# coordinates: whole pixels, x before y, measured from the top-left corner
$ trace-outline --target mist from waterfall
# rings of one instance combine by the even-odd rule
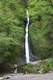
[[[29,19],[28,10],[26,10],[27,17],[27,21],[25,31],[26,32],[25,35],[25,51],[26,59],[26,63],[29,63],[30,62],[29,53],[29,47],[28,36],[29,34],[28,33],[29,23]]]

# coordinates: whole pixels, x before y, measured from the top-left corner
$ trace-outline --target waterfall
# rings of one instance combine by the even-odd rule
[[[27,17],[27,21],[25,31],[26,32],[25,35],[25,51],[26,59],[26,63],[29,63],[30,62],[29,55],[29,46],[28,37],[28,33],[29,23],[29,19],[28,10],[26,10]]]

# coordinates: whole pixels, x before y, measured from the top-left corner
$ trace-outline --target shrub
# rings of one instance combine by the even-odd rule
[[[53,60],[45,60],[47,61],[43,61],[42,65],[43,71],[42,69],[42,73],[46,73],[50,71],[52,69],[53,65]]]

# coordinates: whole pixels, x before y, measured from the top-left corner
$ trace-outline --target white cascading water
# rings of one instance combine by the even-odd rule
[[[27,18],[27,22],[25,30],[26,34],[25,32],[25,49],[26,59],[26,63],[29,63],[30,62],[29,55],[29,46],[28,37],[28,33],[29,23],[29,19],[28,10],[26,10]]]

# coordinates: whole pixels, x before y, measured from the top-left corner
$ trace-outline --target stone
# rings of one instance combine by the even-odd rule
[[[10,76],[5,76],[4,79],[8,79],[12,77]]]
[[[42,68],[38,71],[41,75],[42,74],[43,68]]]
[[[15,63],[14,68],[14,74],[17,74],[17,65]]]
[[[0,77],[0,80],[4,80],[4,77]]]

